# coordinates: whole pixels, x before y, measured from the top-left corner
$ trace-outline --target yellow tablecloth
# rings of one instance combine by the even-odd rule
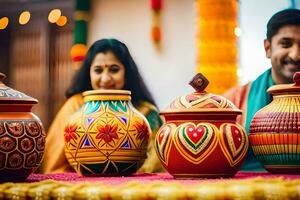
[[[143,177],[135,181],[134,177],[128,181],[124,181],[124,177],[117,177],[114,179],[110,178],[92,179],[80,181],[74,180],[69,181],[45,180],[29,183],[4,183],[0,184],[0,199],[16,199],[14,200],[31,199],[39,200],[58,199],[60,200],[75,199],[81,200],[86,199],[92,200],[105,199],[121,199],[128,200],[132,199],[136,200],[145,199],[149,200],[156,199],[160,200],[167,199],[180,199],[185,200],[200,199],[198,200],[224,199],[228,200],[235,199],[276,199],[280,200],[287,199],[300,199],[300,178],[287,178],[284,176],[278,176],[277,178],[265,176],[254,177],[252,176],[248,178],[235,179],[176,180],[174,179],[160,180],[155,180],[155,177],[150,180],[143,181]]]

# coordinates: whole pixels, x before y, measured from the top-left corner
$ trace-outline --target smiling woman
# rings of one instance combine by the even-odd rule
[[[122,89],[124,86],[125,72],[125,68],[124,66],[116,57],[111,51],[109,51],[105,53],[98,53],[95,57],[93,61],[91,66],[90,73],[92,88],[95,89]]]
[[[68,100],[63,106],[57,114],[49,129],[46,140],[46,144],[44,160],[42,167],[42,172],[47,173],[74,171],[69,164],[65,156],[64,149],[65,140],[73,136],[69,134],[64,139],[64,128],[66,124],[66,119],[79,109],[83,104],[82,92],[90,90],[105,89],[131,90],[131,100],[136,109],[140,111],[147,119],[150,125],[152,131],[151,140],[148,151],[148,157],[139,170],[141,172],[150,172],[161,171],[162,169],[153,147],[153,143],[156,132],[162,123],[157,110],[156,105],[150,93],[141,76],[135,63],[130,54],[128,49],[125,44],[115,39],[103,39],[95,42],[89,49],[82,66],[75,77],[70,87],[66,93]]]

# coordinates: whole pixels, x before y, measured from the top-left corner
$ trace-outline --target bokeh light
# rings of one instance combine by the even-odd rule
[[[61,10],[59,9],[55,9],[51,10],[48,16],[48,21],[51,23],[56,23],[58,21],[61,16]]]
[[[5,29],[7,26],[9,22],[9,21],[8,17],[2,17],[0,20],[0,30]]]
[[[31,17],[31,15],[29,11],[24,11],[20,14],[19,19],[19,23],[22,25],[24,25],[28,23]]]
[[[62,26],[66,25],[67,21],[68,21],[66,16],[61,16],[56,22],[56,23],[58,26]]]
[[[240,37],[242,33],[242,30],[238,27],[237,26],[234,30],[235,35],[238,37]]]

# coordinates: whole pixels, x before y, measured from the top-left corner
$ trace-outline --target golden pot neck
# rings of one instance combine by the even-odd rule
[[[130,101],[131,99],[132,98],[128,95],[88,95],[90,96],[86,96],[83,98],[84,102],[93,101],[110,101],[108,100],[115,101],[119,100],[124,101]]]
[[[117,101],[115,100],[130,101],[131,99],[131,91],[125,90],[91,90],[82,93],[84,102],[93,101],[103,101],[112,100]]]

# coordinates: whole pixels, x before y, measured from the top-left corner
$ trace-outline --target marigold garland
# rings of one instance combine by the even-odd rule
[[[73,62],[79,62],[83,60],[87,52],[87,46],[83,44],[74,44],[72,47],[70,52],[71,56]]]
[[[70,50],[71,58],[76,69],[81,65],[81,63],[84,59],[87,52],[87,45],[86,47],[87,39],[87,31],[88,29],[87,25],[89,20],[90,0],[77,0],[76,3],[76,10],[74,13],[74,21],[75,19],[74,28],[74,44]]]
[[[238,1],[234,0],[196,0],[197,22],[197,65],[197,72],[201,72],[208,78],[211,83],[208,87],[209,92],[221,94],[231,87],[235,86],[237,83],[237,39],[234,33],[234,31],[237,26],[237,11]]]
[[[162,5],[162,0],[150,0],[150,4],[152,15],[152,19],[151,34],[151,38],[153,42],[158,48],[160,47],[161,39],[161,35],[160,20],[160,16]]]

